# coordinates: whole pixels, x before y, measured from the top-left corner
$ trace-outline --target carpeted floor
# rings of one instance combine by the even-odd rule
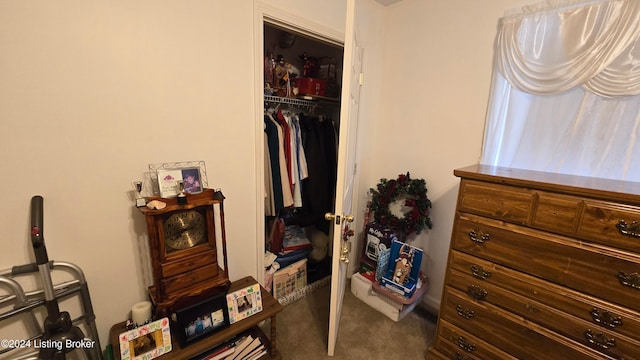
[[[326,284],[311,291],[302,298],[286,304],[284,309],[277,317],[277,345],[285,360],[350,359],[402,359],[406,360],[423,359],[427,349],[434,339],[436,319],[419,306],[399,322],[395,322],[363,302],[352,294],[348,283],[345,297],[334,358],[327,356],[327,340],[330,285]]]

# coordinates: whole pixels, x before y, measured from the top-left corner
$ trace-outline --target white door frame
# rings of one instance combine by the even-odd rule
[[[256,226],[257,232],[256,236],[257,248],[256,271],[258,283],[264,284],[265,224],[264,197],[264,180],[265,176],[264,167],[264,124],[263,120],[264,112],[264,94],[263,90],[264,78],[264,35],[263,26],[266,21],[313,35],[318,38],[344,46],[345,34],[326,27],[313,21],[282,9],[260,0],[254,0],[254,68],[255,129],[256,189]]]

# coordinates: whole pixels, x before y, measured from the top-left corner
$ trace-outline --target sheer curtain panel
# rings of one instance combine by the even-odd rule
[[[578,1],[548,1],[508,12],[500,21],[496,38],[493,76],[481,162],[487,164],[561,173],[640,181],[640,168],[633,163],[633,159],[639,159],[640,147],[635,144],[640,131],[640,0],[590,1]]]

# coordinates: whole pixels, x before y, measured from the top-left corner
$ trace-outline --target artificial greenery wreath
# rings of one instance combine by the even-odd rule
[[[385,227],[395,231],[397,235],[405,238],[414,233],[418,234],[427,227],[432,229],[432,224],[429,214],[429,208],[431,208],[431,202],[427,196],[427,191],[425,179],[411,179],[409,171],[405,174],[400,174],[397,179],[393,180],[381,179],[376,188],[371,188],[370,191],[372,195],[370,209],[374,214],[374,218],[376,222]],[[389,205],[404,197],[404,206],[411,208],[401,219],[390,212]]]

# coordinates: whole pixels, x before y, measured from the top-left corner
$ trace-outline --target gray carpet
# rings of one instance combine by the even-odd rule
[[[347,359],[351,360],[362,359],[424,359],[427,348],[433,343],[436,319],[419,306],[399,322],[395,322],[363,302],[352,294],[348,282],[345,297],[334,358],[327,356],[327,342],[330,284],[319,287],[308,293],[302,298],[286,304],[284,309],[277,317],[277,345],[285,360]]]

